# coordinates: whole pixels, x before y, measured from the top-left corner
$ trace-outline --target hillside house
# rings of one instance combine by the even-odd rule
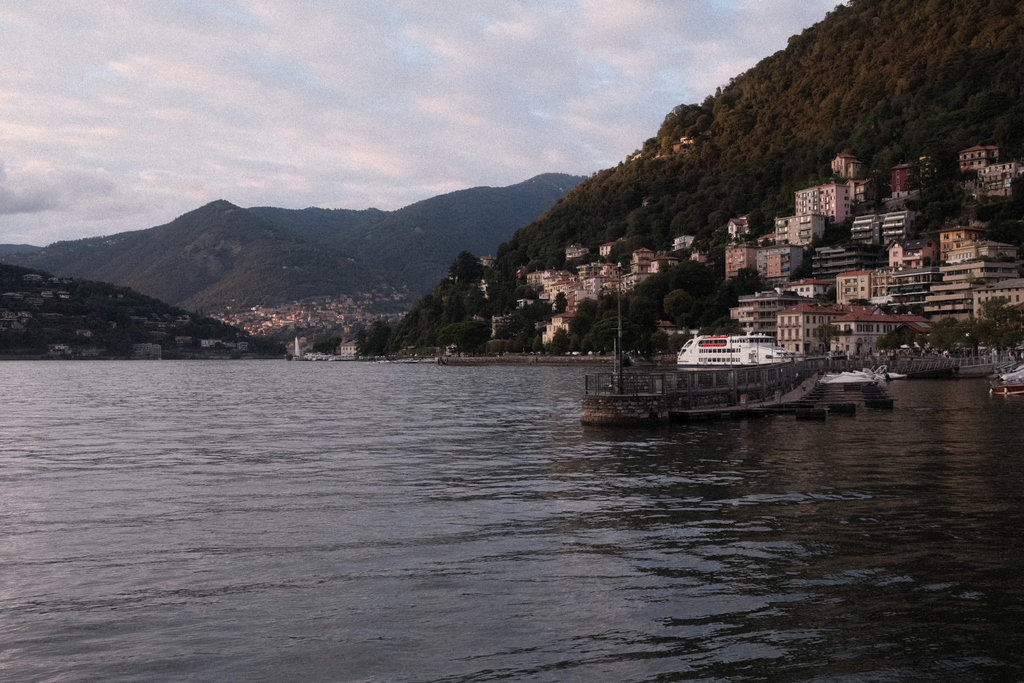
[[[926,239],[918,240],[898,240],[893,242],[888,249],[889,261],[889,267],[895,270],[914,269],[921,268],[939,262],[939,248],[933,241]]]
[[[789,286],[789,278],[792,272],[801,265],[804,253],[803,248],[795,245],[777,245],[759,248],[756,255],[756,267],[759,273],[766,282],[774,286]]]
[[[947,263],[957,263],[980,259],[1015,259],[1017,255],[1017,248],[1013,245],[986,240],[978,240],[950,250],[947,255]]]
[[[734,278],[742,268],[757,268],[757,259],[759,248],[751,245],[744,244],[730,247],[725,250],[725,273],[727,278]]]
[[[849,189],[851,202],[854,205],[862,204],[874,199],[876,194],[874,183],[869,179],[862,180],[851,179],[846,182]]]
[[[926,314],[930,317],[953,317],[957,319],[968,319],[974,314],[974,290],[982,289],[986,286],[1018,278],[1018,263],[980,260],[946,264],[939,267],[943,281],[932,284],[930,292],[925,299],[924,306]]]
[[[860,175],[864,167],[864,163],[852,155],[845,153],[839,153],[831,163],[832,172],[835,176],[846,179],[852,179]]]
[[[695,236],[689,235],[681,235],[674,238],[672,250],[676,251],[689,248],[692,244]]]
[[[1008,162],[999,164],[993,164],[980,169],[977,173],[977,180],[974,186],[975,194],[990,196],[1012,196],[1012,181],[1024,174],[1024,164],[1017,162]]]
[[[777,218],[775,222],[776,244],[788,244],[802,246],[810,245],[814,237],[824,235],[826,220],[823,215],[813,214],[805,214],[786,217]]]
[[[811,298],[826,294],[830,286],[828,282],[812,278],[805,278],[796,281],[792,281],[787,285],[786,289],[796,292],[800,296]]]
[[[867,245],[851,245],[847,248],[833,247],[816,247],[812,262],[814,277],[818,279],[833,282],[840,273],[851,271],[866,270],[873,270],[887,263],[887,255],[882,256],[873,248]]]
[[[836,287],[837,303],[841,305],[848,305],[857,300],[863,300],[867,301],[871,298],[874,284],[875,270],[858,270],[839,273],[836,278]]]
[[[871,299],[872,303],[889,303],[897,305],[904,305],[923,304],[930,293],[932,286],[943,281],[940,267],[937,264],[914,268],[906,268],[901,270],[891,269],[882,269],[876,272],[876,290],[882,283],[885,276],[884,288]]]
[[[748,221],[748,216],[744,216],[730,219],[727,224],[727,230],[732,240],[736,242],[749,232]]]
[[[567,260],[570,260],[582,258],[590,254],[589,248],[579,244],[573,244],[565,249],[565,256]]]
[[[874,213],[855,217],[851,231],[851,241],[859,243],[878,245],[882,243],[881,233],[882,219],[881,215]]]
[[[842,222],[851,215],[850,187],[845,184],[832,183],[824,185],[800,190],[795,193],[796,205],[796,216],[815,214],[824,216],[829,220],[835,222]]]
[[[916,213],[908,210],[885,213],[881,217],[881,244],[887,244],[909,237],[917,217]]]
[[[943,261],[948,261],[948,256],[951,251],[967,244],[981,239],[985,232],[984,229],[966,226],[958,226],[940,232],[940,259]]]
[[[908,197],[910,194],[911,170],[911,166],[905,162],[892,167],[890,183],[891,198],[896,199]]]
[[[993,164],[997,163],[999,156],[999,148],[996,146],[975,146],[959,152],[958,157],[959,169],[961,172],[970,171],[975,171]]]

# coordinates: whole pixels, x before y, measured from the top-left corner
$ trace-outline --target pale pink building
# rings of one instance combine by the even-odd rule
[[[816,187],[808,188],[796,192],[796,216],[813,214],[822,215],[835,222],[841,222],[851,215],[850,187],[846,184],[832,183]]]

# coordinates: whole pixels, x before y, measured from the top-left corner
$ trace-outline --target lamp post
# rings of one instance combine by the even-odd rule
[[[622,375],[622,335],[621,312],[621,282],[622,264],[618,261],[617,268],[617,340],[615,346],[614,369],[617,393],[622,393],[623,388]]]

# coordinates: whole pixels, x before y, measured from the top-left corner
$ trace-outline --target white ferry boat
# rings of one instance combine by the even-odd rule
[[[720,366],[724,367],[745,366],[756,366],[795,361],[795,353],[778,345],[773,337],[762,334],[749,334],[747,335],[721,335],[699,336],[686,342],[677,356],[678,367],[691,368]]]

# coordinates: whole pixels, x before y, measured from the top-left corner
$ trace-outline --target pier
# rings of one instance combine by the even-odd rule
[[[823,417],[829,413],[852,413],[860,406],[873,409],[893,408],[893,402],[884,388],[877,385],[830,385],[817,382],[821,374],[862,369],[866,362],[817,358],[783,364],[744,368],[719,368],[651,373],[600,373],[586,375],[581,422],[590,425],[637,425],[700,420],[756,417],[777,413],[794,413],[805,419]],[[984,376],[993,371],[993,361],[985,356],[898,361],[886,365],[888,371],[905,375],[909,378]]]

